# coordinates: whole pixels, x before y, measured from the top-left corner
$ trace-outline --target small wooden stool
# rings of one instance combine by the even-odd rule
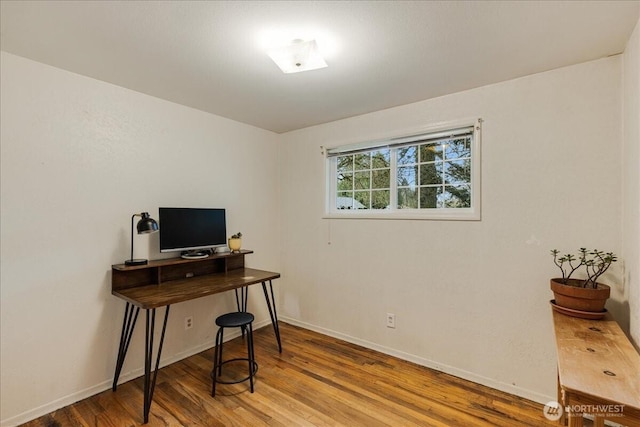
[[[253,314],[246,312],[233,312],[219,316],[215,322],[219,328],[216,335],[213,370],[212,371],[212,391],[211,395],[215,398],[216,386],[217,383],[228,384],[234,384],[249,380],[251,393],[254,393],[254,377],[258,369],[258,365],[255,361],[252,328],[252,322],[255,320]],[[240,327],[243,332],[247,331],[247,358],[236,358],[225,361],[222,360],[223,352],[223,340],[224,328]],[[237,380],[222,380],[218,377],[222,375],[222,365],[236,361],[248,361],[249,372],[248,376]]]

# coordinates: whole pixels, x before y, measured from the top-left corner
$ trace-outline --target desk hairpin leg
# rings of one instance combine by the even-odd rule
[[[246,312],[247,308],[248,294],[248,287],[246,286],[242,286],[244,287],[234,289],[235,295],[237,308],[239,312]],[[240,295],[239,293],[240,290]]]
[[[115,371],[112,390],[116,391],[118,381],[124,362],[137,320],[140,308],[133,305],[128,302],[126,304],[121,335]]]
[[[266,287],[266,282],[262,281],[262,286],[266,301],[269,311],[272,323],[278,344],[279,352],[282,353],[282,348],[277,317],[276,307],[273,290],[272,282],[273,281],[269,280],[270,294],[270,299]]]
[[[243,287],[234,289],[235,293],[236,303],[238,312],[247,312],[248,292],[248,286]],[[241,329],[242,337],[244,337],[246,331],[246,327],[244,325]]]
[[[166,328],[170,307],[168,304],[166,307],[162,329],[156,359],[155,367],[153,373],[153,379],[151,379],[151,367],[153,356],[153,345],[155,325],[155,319],[156,309],[146,309],[146,328],[145,351],[145,367],[144,390],[144,424],[148,423],[149,413],[155,387]]]

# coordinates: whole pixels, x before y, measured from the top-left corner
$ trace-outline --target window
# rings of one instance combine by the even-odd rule
[[[327,216],[346,218],[408,218],[431,219],[479,219],[480,193],[479,176],[480,119],[474,123],[467,121],[465,125],[452,126],[412,135],[371,142],[340,146],[326,150],[327,174]]]

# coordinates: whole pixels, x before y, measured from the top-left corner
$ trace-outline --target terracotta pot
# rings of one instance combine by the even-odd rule
[[[598,283],[596,288],[584,288],[580,286],[574,286],[571,284],[579,284],[583,280],[573,279],[569,279],[567,285],[563,284],[561,278],[556,278],[550,280],[550,285],[551,289],[554,293],[555,299],[555,303],[560,306],[575,310],[590,312],[603,312],[606,301],[610,295],[610,286]]]

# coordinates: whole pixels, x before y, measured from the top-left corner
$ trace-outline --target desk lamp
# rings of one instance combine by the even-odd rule
[[[135,217],[141,217],[137,224],[137,234],[147,234],[155,232],[159,229],[157,222],[151,218],[148,212],[143,212],[138,214],[133,214],[131,218],[131,258],[125,261],[125,265],[130,266],[140,265],[144,265],[148,263],[147,259],[133,259],[133,226]]]

